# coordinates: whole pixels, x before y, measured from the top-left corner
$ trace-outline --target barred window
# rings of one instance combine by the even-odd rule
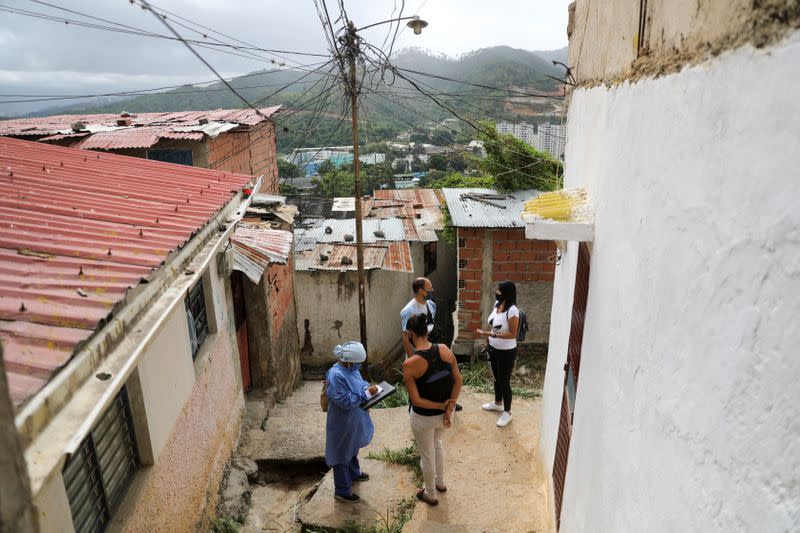
[[[465,247],[465,239],[463,238],[459,238],[458,241],[458,247],[460,248]]]
[[[121,502],[129,486],[138,462],[138,456],[128,398],[127,391],[124,387],[81,444],[78,450],[67,461],[62,473],[75,531],[78,533],[102,531]]]
[[[207,336],[209,332],[209,327],[202,278],[188,292],[185,302],[188,321],[190,341],[192,353],[192,358],[195,359],[200,347]]]
[[[461,279],[463,280],[458,280],[458,288],[460,289],[464,289],[465,287],[465,280]]]
[[[465,259],[459,259],[458,262],[458,268],[465,268],[467,265],[467,260]]]

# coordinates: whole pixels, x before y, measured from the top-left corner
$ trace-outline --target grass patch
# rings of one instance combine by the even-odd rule
[[[393,510],[388,504],[385,513],[386,514],[379,513],[374,525],[368,526],[353,519],[346,520],[341,528],[334,530],[338,533],[401,533],[406,523],[412,518],[415,504],[414,498],[407,498],[399,501]],[[310,528],[304,528],[303,533],[323,533],[323,531]]]
[[[224,517],[216,518],[212,524],[211,533],[239,533],[242,524],[230,518]]]
[[[389,463],[411,467],[414,472],[416,480],[419,482],[422,478],[422,474],[420,466],[420,457],[416,442],[400,450],[395,450],[385,449],[380,452],[370,452],[367,457],[368,459],[377,460]]]
[[[511,381],[513,397],[530,399],[541,397],[546,364],[546,353],[533,351],[525,352],[523,347],[518,355]],[[494,381],[490,366],[485,359],[479,359],[472,364],[464,363],[460,365],[464,385],[468,386],[481,393],[494,394]]]
[[[382,409],[406,406],[409,406],[409,400],[408,393],[403,383],[400,382],[395,385],[396,389],[396,392],[373,407],[373,409]]]

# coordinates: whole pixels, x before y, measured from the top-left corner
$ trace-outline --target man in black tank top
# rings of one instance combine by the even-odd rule
[[[442,438],[445,429],[452,426],[456,402],[462,385],[462,379],[455,356],[445,345],[431,344],[427,338],[427,315],[421,314],[410,317],[407,327],[413,337],[415,352],[403,364],[404,383],[408,391],[411,407],[410,419],[412,428],[420,453],[420,463],[424,480],[424,488],[417,492],[416,497],[430,505],[437,505],[436,492],[443,492],[447,490],[444,481],[444,453]]]

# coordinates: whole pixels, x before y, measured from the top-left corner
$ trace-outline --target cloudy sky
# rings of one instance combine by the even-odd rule
[[[15,114],[69,102],[1,103],[20,99],[13,94],[60,95],[91,94],[165,86],[210,80],[214,76],[181,44],[174,41],[66,24],[63,18],[109,27],[111,22],[166,36],[170,31],[150,13],[125,0],[2,0],[0,7],[0,114]],[[399,34],[394,50],[415,46],[455,56],[486,46],[505,45],[530,50],[549,50],[566,46],[567,0],[406,0],[404,16],[417,13],[431,25],[417,37],[407,28]],[[326,53],[326,43],[313,0],[156,0],[153,5],[260,48]],[[358,27],[397,16],[402,0],[343,0],[348,14]],[[260,58],[244,58],[206,49],[198,49],[224,76],[238,75],[273,66]],[[389,24],[362,32],[367,41],[379,46],[384,42]],[[319,57],[280,54],[303,66],[317,62]],[[203,40],[203,35],[175,24],[175,29],[188,38]],[[337,0],[327,1],[333,19],[339,15]],[[31,17],[30,13],[60,20],[55,21]],[[88,19],[86,15],[103,19],[109,22]],[[69,13],[52,5],[81,13]],[[167,15],[172,21],[190,25]]]

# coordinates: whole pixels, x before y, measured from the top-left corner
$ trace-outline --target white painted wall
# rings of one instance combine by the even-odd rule
[[[172,313],[147,349],[138,367],[144,403],[154,460],[157,460],[182,409],[191,392],[195,382],[195,373],[191,353],[185,305],[178,305]]]
[[[63,478],[58,471],[46,481],[34,500],[34,504],[37,512],[39,529],[40,533],[72,533],[74,528]]]
[[[615,86],[576,90],[569,109],[566,186],[585,185],[598,206],[581,368],[562,515],[562,531],[613,532],[646,531],[800,531],[800,327],[800,227],[798,157],[799,140],[800,32],[788,40],[762,51],[746,47],[673,75]],[[541,445],[548,470],[553,461],[577,256],[573,242],[556,273]]]

